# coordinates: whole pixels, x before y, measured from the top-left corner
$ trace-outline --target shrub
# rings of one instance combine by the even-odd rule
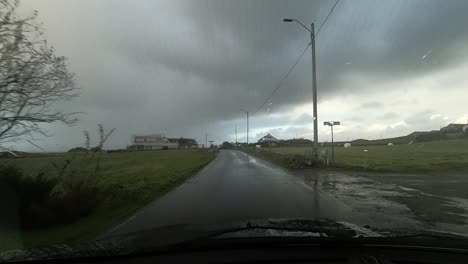
[[[92,213],[104,197],[105,192],[99,189],[97,182],[102,170],[100,164],[102,153],[103,145],[114,130],[113,129],[105,135],[103,126],[99,124],[99,145],[89,148],[90,137],[88,132],[84,131],[86,141],[85,148],[81,147],[73,148],[68,152],[73,152],[70,157],[57,162],[52,163],[52,171],[41,172],[36,175],[28,176],[24,176],[20,170],[13,166],[0,166],[0,184],[6,184],[8,188],[13,190],[19,196],[19,212],[22,229],[31,229],[44,228],[73,222]],[[53,178],[49,175],[55,175]]]
[[[20,197],[19,208],[20,223],[22,228],[27,229],[32,229],[41,228],[70,223],[82,217],[89,215],[96,207],[99,201],[100,192],[95,185],[88,183],[83,180],[77,180],[71,188],[60,188],[64,185],[63,181],[60,181],[55,178],[46,177],[43,173],[33,176],[24,176],[18,168],[11,166],[6,166],[0,167],[0,183],[6,184],[10,188]]]
[[[83,147],[77,147],[73,148],[67,151],[70,152],[88,152],[88,149],[87,149]]]
[[[80,218],[88,216],[92,213],[99,203],[100,199],[100,191],[96,186],[89,184],[82,183],[76,185],[71,189],[65,192],[60,192],[52,193],[49,198],[49,207],[55,212],[60,214],[56,216],[59,221],[55,224],[64,224],[72,222]]]
[[[235,145],[229,142],[226,141],[222,143],[221,148],[224,149],[232,149],[236,146]]]
[[[92,152],[102,152],[102,147],[98,146],[94,146],[96,147],[93,147],[89,150]]]
[[[22,175],[21,171],[17,168],[13,166],[0,166],[0,182],[4,183],[5,184],[11,188],[16,189],[22,176]]]

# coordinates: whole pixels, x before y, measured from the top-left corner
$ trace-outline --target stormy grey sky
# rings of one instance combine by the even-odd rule
[[[64,150],[83,143],[82,130],[87,129],[96,136],[98,122],[117,130],[107,143],[106,148],[118,148],[128,146],[132,134],[163,133],[171,137],[193,137],[203,144],[205,132],[217,143],[234,140],[234,126],[238,127],[240,141],[245,141],[245,118],[240,108],[254,112],[276,86],[309,42],[309,33],[296,24],[282,22],[283,17],[295,17],[307,25],[314,21],[317,27],[322,23],[335,1],[331,0],[313,1],[214,1],[188,0],[184,1],[50,0],[23,0],[21,11],[27,14],[37,10],[49,43],[55,47],[57,54],[68,57],[70,70],[76,73],[76,83],[81,89],[81,96],[71,103],[58,105],[68,111],[85,112],[76,126],[70,128],[58,124],[46,127],[54,136],[35,142],[48,150]],[[417,130],[437,129],[451,122],[466,122],[468,111],[466,107],[468,59],[468,1],[410,0],[405,1],[341,0],[316,39],[319,104],[319,124],[326,120],[341,120],[343,125],[336,129],[336,140],[400,136]],[[269,132],[280,138],[312,137],[311,66],[310,48],[282,87],[251,120],[251,142]],[[328,127],[319,126],[319,140],[329,140]],[[17,142],[16,148],[34,150],[28,143]]]

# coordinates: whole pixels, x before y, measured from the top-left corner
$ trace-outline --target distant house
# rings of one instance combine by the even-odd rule
[[[135,150],[148,150],[169,149],[175,149],[179,147],[179,145],[177,141],[176,142],[172,142],[167,138],[161,135],[155,134],[151,135],[136,135],[132,136],[132,143],[130,147],[128,148]]]
[[[281,140],[279,140],[270,134],[268,133],[267,135],[263,137],[258,140],[258,143],[262,145],[276,146],[280,141]]]
[[[279,141],[279,140],[270,134],[268,133],[267,135],[258,140],[258,143],[267,142],[271,143],[272,142],[278,143]]]
[[[197,148],[198,146],[197,140],[188,138],[184,138],[180,137],[182,138],[169,138],[167,139],[171,142],[177,142],[180,149],[181,148]]]

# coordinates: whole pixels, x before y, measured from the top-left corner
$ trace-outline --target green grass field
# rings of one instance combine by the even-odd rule
[[[468,140],[447,140],[434,142],[409,144],[389,146],[384,145],[376,146],[354,146],[350,148],[345,148],[342,146],[335,147],[335,158],[336,166],[349,169],[396,172],[419,172],[432,173],[464,171],[468,171]],[[283,154],[295,154],[304,155],[311,152],[309,147],[278,147],[276,148],[271,148],[267,150]],[[332,149],[328,148],[329,157]]]
[[[66,242],[84,240],[93,238],[111,228],[137,209],[142,207],[155,198],[167,192],[187,179],[212,160],[216,154],[211,152],[196,150],[167,150],[167,151],[111,153],[102,153],[101,172],[100,177],[97,182],[102,189],[111,190],[112,197],[102,202],[91,216],[82,219],[72,224],[41,230],[24,233],[1,231],[0,250],[47,245]],[[0,160],[4,163],[12,163],[20,167],[25,174],[35,174],[39,171],[49,172],[56,171],[52,169],[52,163],[63,163],[64,159],[69,159],[72,154],[66,154],[61,156],[34,158],[28,158],[12,160]],[[84,164],[79,164],[85,167],[90,165]]]

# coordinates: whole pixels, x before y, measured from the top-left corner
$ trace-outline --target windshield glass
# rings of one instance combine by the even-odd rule
[[[468,31],[468,1],[414,0],[410,1],[336,0],[299,1],[169,0],[114,1],[0,0],[0,239],[0,251],[82,243],[131,235],[139,239],[151,233],[157,247],[169,237],[182,241],[201,235],[199,226],[212,230],[242,221],[243,228],[251,226],[254,220],[293,219],[281,224],[282,233],[270,222],[260,222],[254,235],[340,236],[347,233],[350,238],[369,233],[374,237],[405,236],[424,233],[468,237],[468,111],[467,107]],[[296,226],[297,219],[311,220]]]

